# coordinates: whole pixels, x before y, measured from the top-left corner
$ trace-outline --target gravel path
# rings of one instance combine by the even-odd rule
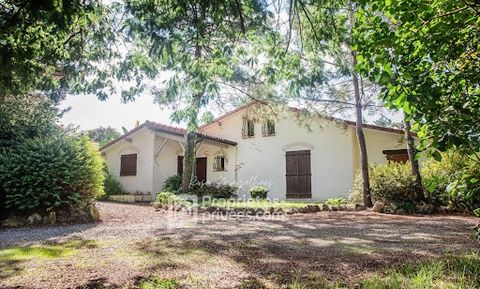
[[[86,224],[50,227],[0,230],[0,248],[15,246],[36,246],[53,242],[66,242],[70,240],[82,240],[91,245],[78,248],[78,252],[71,256],[51,259],[22,260],[9,264],[0,262],[0,287],[21,286],[28,288],[74,288],[80,285],[86,288],[95,288],[100,283],[115,286],[133,285],[138,278],[153,275],[178,279],[188,288],[235,288],[245,279],[255,278],[267,284],[282,284],[294,275],[304,272],[317,273],[330,280],[351,281],[385,266],[461,253],[479,251],[479,245],[469,237],[469,228],[477,223],[478,219],[465,216],[399,216],[379,214],[368,212],[324,212],[313,214],[302,214],[258,220],[242,219],[210,219],[203,216],[189,216],[183,213],[156,212],[151,206],[119,204],[102,202],[98,204],[102,217],[102,222],[95,224]]]

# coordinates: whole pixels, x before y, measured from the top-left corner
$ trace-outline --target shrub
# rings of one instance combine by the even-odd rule
[[[441,204],[448,204],[460,209],[474,210],[480,206],[480,163],[479,161],[454,151],[442,153],[442,161],[428,160],[424,163],[422,170],[423,181],[428,193],[429,198]]]
[[[257,185],[252,187],[251,187],[249,191],[251,198],[257,199],[266,199],[268,191],[270,191],[265,186]]]
[[[163,191],[165,192],[159,192],[156,197],[156,201],[162,204],[172,204],[176,202],[180,201],[180,198],[173,193],[166,191],[168,192]]]
[[[6,207],[19,210],[38,209],[51,209],[69,205],[76,206],[87,203],[103,194],[103,161],[99,152],[95,145],[87,137],[75,138],[61,134],[54,136],[30,139],[20,142],[13,148],[7,148],[0,152],[0,182],[6,193]]]
[[[176,193],[181,192],[182,186],[182,176],[180,175],[174,175],[167,178],[163,185],[163,190],[165,191],[174,192]]]
[[[415,182],[415,178],[411,172],[409,163],[405,164],[390,162],[389,163],[378,165],[373,165],[369,166],[370,178],[371,196],[374,201],[381,201],[386,203],[410,201],[415,200],[421,189],[416,186]],[[358,173],[355,178],[351,200],[355,202],[363,202],[362,192],[361,177],[360,173]]]
[[[105,167],[104,172],[105,179],[104,180],[104,189],[105,195],[121,194],[124,192],[123,188],[121,184],[113,174]]]
[[[215,198],[222,198],[227,199],[236,197],[235,191],[236,192],[238,188],[235,186],[227,184],[220,182],[210,182],[206,183],[199,183],[193,184],[191,189],[191,193],[199,197],[208,196]]]

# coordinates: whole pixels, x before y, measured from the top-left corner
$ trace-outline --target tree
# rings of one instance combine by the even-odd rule
[[[356,123],[355,129],[360,149],[362,180],[363,201],[366,206],[372,206],[370,193],[367,150],[365,137],[363,131],[363,97],[365,93],[362,79],[356,70],[357,54],[355,50],[352,36],[355,25],[355,20],[356,5],[351,1],[311,1],[296,0],[291,1],[288,8],[290,27],[295,27],[300,41],[300,50],[310,51],[313,60],[307,60],[307,66],[311,66],[320,61],[321,65],[311,70],[323,70],[323,82],[327,82],[333,78],[339,79],[349,83],[350,89],[349,98],[353,100],[353,107],[355,111]],[[335,95],[331,95],[327,98],[321,93],[314,97],[309,97],[313,102],[332,103],[336,104],[343,108],[350,103],[344,99],[340,99]],[[287,43],[290,44],[290,35]],[[308,80],[304,84],[309,84]]]
[[[384,115],[382,115],[372,123],[376,124],[374,125],[385,127],[402,128],[404,127],[404,123],[399,122],[395,122],[390,118]]]
[[[100,145],[104,145],[110,141],[120,137],[120,133],[115,129],[109,126],[107,127],[100,126],[100,127],[86,131],[86,135],[95,142]]]
[[[109,35],[110,23],[105,20],[106,10],[100,1],[54,0],[41,1],[29,0],[23,1],[5,0],[0,2],[0,68],[0,97],[13,96],[41,92],[49,96],[52,100],[57,101],[63,98],[68,88],[74,87],[76,91],[84,91],[91,92],[104,86],[100,76],[102,70],[92,62],[101,58],[105,59],[111,56],[111,50],[105,48]],[[100,77],[89,77],[93,75]]]
[[[196,137],[201,109],[219,95],[221,84],[232,80],[236,73],[238,60],[237,56],[243,53],[241,45],[265,19],[266,13],[262,2],[254,0],[217,1],[141,0],[126,0],[125,5],[125,34],[132,45],[119,69],[122,80],[132,80],[136,82],[135,86],[122,92],[125,99],[132,99],[139,93],[148,89],[155,95],[157,103],[164,106],[170,106],[176,109],[171,118],[177,122],[186,122],[187,130],[184,147],[183,191],[188,190],[193,174],[197,141]],[[159,86],[157,78],[165,74],[171,76]],[[144,79],[156,80],[149,88]]]
[[[416,152],[416,148],[414,136],[412,134],[410,120],[404,112],[404,127],[405,135],[407,142],[407,151],[410,162],[412,174],[415,176],[415,181],[418,193],[419,192],[423,194],[418,194],[416,198],[419,200],[424,200],[422,180],[420,172],[419,165]]]
[[[440,158],[438,151],[454,147],[464,150],[469,154],[478,156],[480,149],[480,88],[480,63],[478,53],[480,46],[480,6],[477,1],[420,0],[416,1],[406,0],[391,1],[385,0],[360,1],[364,4],[357,15],[359,20],[355,29],[356,47],[359,53],[359,68],[362,74],[382,86],[382,97],[386,104],[397,109],[403,109],[414,122],[413,128],[421,139],[420,149],[428,148],[435,158]]]

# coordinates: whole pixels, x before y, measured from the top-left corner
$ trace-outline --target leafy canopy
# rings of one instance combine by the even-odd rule
[[[358,54],[358,68],[363,74],[383,86],[382,96],[385,103],[392,107],[404,110],[417,123],[414,129],[423,140],[423,147],[437,148],[443,150],[455,146],[466,150],[470,153],[480,151],[480,57],[478,53],[480,46],[480,22],[478,1],[420,0],[376,0],[374,1],[360,1],[364,6],[357,14],[355,43]]]
[[[136,84],[121,93],[126,100],[132,99],[141,92],[147,90],[155,95],[158,104],[172,106],[177,110],[172,117],[175,121],[187,121],[189,131],[197,130],[199,109],[220,95],[219,91],[223,83],[234,79],[239,65],[239,57],[243,52],[241,45],[251,33],[255,33],[255,28],[263,22],[266,16],[263,2],[254,0],[227,1],[127,0],[125,8],[126,19],[124,32],[130,44],[131,48],[120,65],[118,77],[122,80],[131,81]]]
[[[23,95],[34,92],[41,92],[50,96],[52,100],[58,101],[64,97],[70,87],[70,92],[96,92],[105,97],[105,93],[99,89],[104,87],[106,78],[105,69],[98,65],[98,61],[108,59],[114,55],[108,44],[112,41],[111,24],[106,16],[107,11],[100,1],[56,0],[37,1],[33,0],[18,1],[14,0],[2,0],[0,4],[0,68],[0,97]]]

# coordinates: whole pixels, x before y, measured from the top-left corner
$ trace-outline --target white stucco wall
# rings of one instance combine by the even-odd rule
[[[154,163],[154,169],[153,192],[157,193],[162,190],[165,180],[169,177],[177,174],[177,160],[178,156],[183,156],[183,150],[180,144],[184,140],[180,137],[173,136],[159,133],[156,133],[155,142],[155,152],[158,153]],[[207,181],[218,181],[220,180],[230,182],[234,181],[235,161],[235,147],[212,143],[207,143],[201,143],[197,151],[197,157],[207,157]],[[225,171],[218,172],[213,170],[214,158],[222,155],[225,157]],[[168,140],[159,154],[159,150],[167,137]]]
[[[112,174],[117,177],[126,192],[134,193],[136,192],[147,193],[151,193],[153,188],[153,157],[154,133],[146,128],[142,128],[126,138],[132,141],[130,142],[124,139],[106,148],[102,151],[107,167]],[[137,172],[136,176],[120,176],[120,163],[121,155],[137,153]]]
[[[304,150],[311,150],[312,199],[321,200],[340,196],[347,197],[350,193],[355,173],[359,165],[359,152],[354,128],[323,119],[309,120],[309,129],[300,125],[293,113],[286,113],[276,121],[276,136],[262,136],[261,129],[261,122],[255,122],[255,138],[242,138],[242,119],[244,112],[240,111],[204,128],[203,131],[232,140],[237,142],[237,182],[248,187],[260,183],[270,184],[269,198],[286,198],[286,164],[285,155],[286,151]],[[383,163],[387,160],[381,151],[388,149],[404,148],[405,144],[399,145],[399,135],[394,133],[365,129],[368,151],[371,162]]]
[[[285,155],[287,151],[304,150],[311,150],[312,199],[319,200],[349,195],[355,173],[360,165],[359,149],[354,127],[319,118],[307,120],[309,129],[290,112],[279,116],[275,123],[276,136],[262,136],[260,121],[255,123],[255,136],[251,138],[242,138],[242,117],[246,111],[239,111],[202,129],[203,132],[237,142],[238,146],[234,146],[204,141],[197,150],[197,157],[207,157],[207,181],[223,180],[241,186],[240,195],[246,193],[251,186],[258,184],[267,184],[270,188],[269,198],[286,198],[286,164]],[[105,161],[109,169],[120,181],[127,192],[138,192],[155,194],[161,190],[166,179],[177,173],[177,157],[183,155],[182,145],[184,137],[152,131],[144,127],[126,138],[132,142],[124,139],[103,150]],[[403,135],[371,129],[364,129],[370,163],[385,163],[386,159],[383,150],[405,148]],[[137,153],[137,176],[120,176],[120,155]],[[220,155],[225,156],[225,172],[215,172],[213,168],[214,158]],[[164,143],[168,139],[159,154],[159,149]]]

